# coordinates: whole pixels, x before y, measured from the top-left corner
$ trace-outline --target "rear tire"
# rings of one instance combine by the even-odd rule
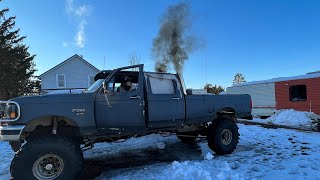
[[[233,152],[235,150],[238,143],[240,134],[238,132],[238,127],[235,122],[229,119],[219,119],[214,122],[209,126],[208,131],[207,139],[209,148],[218,154],[229,154]]]
[[[75,179],[79,176],[83,166],[83,155],[79,144],[73,142],[67,138],[55,135],[51,135],[35,139],[28,142],[24,145],[21,148],[18,152],[14,157],[11,163],[10,169],[11,173],[13,179]]]

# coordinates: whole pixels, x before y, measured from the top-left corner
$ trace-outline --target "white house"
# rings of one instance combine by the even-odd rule
[[[76,54],[59,64],[40,75],[39,77],[41,80],[41,90],[44,91],[48,90],[77,89],[85,89],[91,86],[94,82],[94,77],[97,72],[101,71],[95,67],[87,61],[80,56]]]

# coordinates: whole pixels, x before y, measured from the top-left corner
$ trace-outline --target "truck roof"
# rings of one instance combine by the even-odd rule
[[[107,78],[108,75],[114,71],[115,70],[103,70],[101,71],[96,74],[94,79],[95,81],[99,79],[103,79]],[[126,75],[133,75],[139,73],[136,71],[122,71],[121,74]],[[169,73],[165,73],[144,71],[144,73],[160,74],[176,75],[177,74]]]

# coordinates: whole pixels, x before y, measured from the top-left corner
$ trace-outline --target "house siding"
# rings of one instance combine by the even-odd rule
[[[95,76],[95,74],[100,71],[98,71],[89,66],[83,61],[76,57],[71,60],[53,70],[46,74],[41,77],[41,88],[44,89],[59,89],[57,86],[56,79],[56,75],[59,74],[64,74],[66,77],[66,87],[64,88],[88,88],[88,76]]]
[[[317,114],[320,114],[320,78],[313,78],[309,79],[294,80],[278,82],[275,83],[276,95],[276,108],[279,109],[293,109],[301,111],[311,111]],[[306,101],[303,101],[291,102],[289,98],[289,87],[293,85],[306,85],[307,97]]]

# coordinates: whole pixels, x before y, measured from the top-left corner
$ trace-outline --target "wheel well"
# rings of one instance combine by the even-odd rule
[[[35,138],[39,136],[53,134],[54,126],[54,121],[58,122],[56,123],[57,129],[55,133],[59,135],[70,137],[80,137],[80,131],[79,127],[72,119],[60,116],[44,116],[46,117],[42,117],[34,119],[27,123],[24,129],[23,136],[23,140],[26,140]]]
[[[226,118],[230,119],[234,121],[236,121],[236,113],[235,109],[234,109],[230,107],[227,107],[223,108],[217,111],[217,119]]]

